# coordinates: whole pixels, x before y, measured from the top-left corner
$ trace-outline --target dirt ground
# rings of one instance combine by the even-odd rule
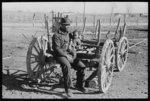
[[[38,88],[40,89],[29,88],[28,85],[26,78],[26,56],[29,44],[28,42],[22,34],[25,34],[28,38],[30,40],[32,39],[31,35],[33,35],[37,30],[37,36],[47,32],[43,32],[42,33],[43,29],[35,27],[35,28],[27,26],[3,26],[2,31],[2,54],[3,58],[2,63],[3,70],[2,71],[2,98],[12,99],[16,98],[23,99],[61,99],[66,98],[63,87],[59,87],[54,89],[50,86],[45,85],[45,86]],[[89,89],[89,93],[86,93],[86,94],[76,90],[72,90],[72,91],[74,95],[73,99],[97,99],[128,98],[148,98],[148,42],[146,42],[138,45],[129,50],[130,52],[128,55],[127,63],[123,71],[121,72],[114,72],[114,74],[111,85],[109,89],[106,93],[103,93],[95,92],[99,90],[98,89],[92,90],[94,89],[86,88]],[[139,27],[133,28],[128,27],[127,32],[127,36],[131,38],[147,38],[148,31],[147,26],[145,27],[141,27],[137,26]],[[9,75],[7,72],[6,68],[9,68]],[[88,72],[85,74],[88,75]]]

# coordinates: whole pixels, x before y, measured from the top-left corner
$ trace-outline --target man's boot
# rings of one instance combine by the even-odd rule
[[[87,91],[83,86],[83,81],[84,75],[85,75],[83,71],[85,70],[79,70],[81,71],[77,71],[77,78],[76,87],[75,85],[76,89],[77,89],[82,92],[87,93]]]
[[[85,87],[89,87],[89,81],[86,80],[85,83],[84,87],[85,85]]]

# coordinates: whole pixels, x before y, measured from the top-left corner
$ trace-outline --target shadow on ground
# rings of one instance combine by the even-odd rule
[[[61,88],[65,89],[64,88],[62,85],[61,83],[61,85],[57,83],[56,85],[56,83],[52,85],[51,83],[51,85],[44,83],[46,84],[41,83],[43,84],[38,84],[38,85],[27,78],[27,73],[22,73],[16,72],[19,70],[15,70],[15,72],[11,74],[7,75],[9,74],[2,73],[2,85],[6,87],[6,90],[16,90],[26,92],[32,92],[45,94],[54,95],[60,98],[60,97],[65,99],[68,98],[64,95],[62,94],[65,92],[59,91],[58,91],[53,90],[57,88]],[[96,92],[91,90],[91,91],[87,93],[79,92],[81,91],[77,92],[76,91],[72,93],[75,94],[95,94],[100,93],[96,91]],[[43,88],[43,87],[47,87],[48,88]],[[36,84],[36,88],[35,90],[35,86]],[[76,89],[71,89],[74,90]]]
[[[51,90],[41,89],[34,89],[33,85],[34,85],[32,81],[27,78],[27,74],[26,73],[16,74],[13,73],[8,75],[9,74],[2,73],[2,85],[6,87],[6,90],[16,90],[26,92],[36,92],[40,93],[39,92],[44,94],[55,95],[62,98],[66,98],[67,97],[63,95],[63,92],[60,92],[52,91],[56,88],[60,88],[62,87],[57,84],[53,85],[44,84],[40,85],[37,86],[39,87],[43,87],[43,86],[51,88],[53,88],[53,90],[49,91]],[[24,85],[28,87],[26,89],[24,86]]]

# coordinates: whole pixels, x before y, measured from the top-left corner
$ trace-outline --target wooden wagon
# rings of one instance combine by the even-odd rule
[[[82,42],[80,50],[77,51],[77,56],[85,63],[86,67],[94,68],[93,73],[84,81],[89,81],[89,86],[92,87],[98,87],[100,92],[106,92],[111,84],[112,79],[114,70],[122,71],[124,68],[126,64],[128,52],[128,40],[125,36],[126,27],[126,23],[124,23],[123,28],[123,30],[119,31],[120,25],[120,18],[113,38],[108,37],[110,33],[109,31],[106,35],[106,39],[102,39],[101,36],[101,29],[100,20],[98,20],[98,23],[96,28],[95,39],[91,40],[86,40],[82,37],[81,42]],[[60,65],[54,58],[52,50],[52,44],[51,40],[52,34],[49,33],[48,24],[49,23],[45,23],[47,24],[48,37],[43,35],[38,37],[34,37],[30,44],[28,48],[26,61],[27,67],[27,72],[29,76],[29,78],[40,83],[42,81],[47,81],[53,78],[56,79],[58,78],[61,82],[62,81],[61,70],[59,73],[58,70],[60,69]],[[53,14],[52,19],[53,17],[52,24],[53,22],[52,27],[53,31],[51,32],[55,32],[58,28],[59,24],[59,19],[63,16],[61,15],[57,16]],[[83,37],[85,32],[82,32]]]

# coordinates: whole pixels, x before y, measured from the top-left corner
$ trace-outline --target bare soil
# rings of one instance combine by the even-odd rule
[[[36,31],[37,33],[36,37],[37,36],[42,35],[47,32],[45,31],[41,28],[37,28],[37,27],[34,28],[30,26],[3,26],[2,31],[2,57],[3,55],[2,66],[3,70],[2,71],[2,98],[12,99],[16,98],[27,99],[62,99],[66,98],[66,96],[64,92],[64,88],[61,86],[56,87],[55,89],[51,89],[53,85],[48,85],[42,86],[38,89],[34,89],[34,88],[28,86],[28,83],[26,77],[26,56],[29,44],[29,41],[28,41],[23,37],[22,33],[26,35],[30,41],[31,40],[33,40],[31,36],[35,34]],[[101,93],[97,92],[98,90],[99,89],[94,89],[86,88],[89,89],[89,93],[83,93],[77,90],[72,90],[72,91],[74,95],[73,99],[102,99],[123,98],[148,98],[148,43],[147,41],[144,43],[142,43],[130,49],[129,51],[127,63],[123,71],[121,72],[114,72],[114,74],[111,85],[109,89],[106,93]],[[148,33],[147,26],[139,26],[129,27],[128,26],[126,36],[129,38],[147,38]],[[89,72],[87,70],[86,74],[86,78],[89,74]],[[6,69],[8,68],[9,70],[9,75]],[[132,40],[128,42],[132,43]]]

